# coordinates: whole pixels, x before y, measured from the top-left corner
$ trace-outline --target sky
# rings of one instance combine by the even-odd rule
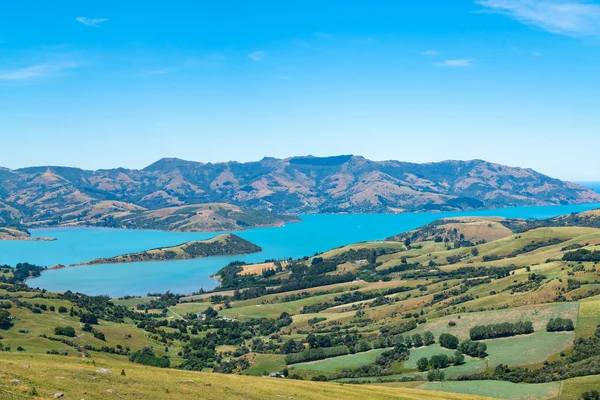
[[[205,162],[245,161],[301,155],[359,154],[374,160],[432,162],[450,159],[483,159],[508,165],[532,168],[557,178],[581,181],[600,180],[600,2],[579,0],[505,0],[337,1],[226,0],[216,1],[22,1],[5,2],[0,11],[0,166],[14,169],[34,165],[64,165],[92,169],[119,167],[142,168],[165,156]]]

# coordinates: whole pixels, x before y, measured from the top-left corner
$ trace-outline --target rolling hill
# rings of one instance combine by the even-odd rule
[[[126,263],[148,261],[181,260],[191,259],[215,256],[248,254],[259,252],[263,250],[258,246],[236,235],[230,234],[223,234],[210,239],[204,240],[191,241],[175,246],[153,249],[135,253],[121,255],[113,257],[96,259],[76,265],[90,265],[103,264]]]
[[[468,399],[478,395],[504,399],[577,399],[600,384],[600,228],[592,226],[596,211],[545,220],[540,226],[529,226],[531,221],[468,217],[439,221],[390,240],[353,244],[298,259],[250,265],[234,262],[219,271],[220,286],[210,293],[180,294],[167,293],[116,299],[72,293],[50,293],[24,286],[25,278],[43,273],[43,268],[25,264],[0,269],[0,391],[33,398],[50,398],[57,392],[72,398],[103,398],[110,396],[153,398],[295,398]]]

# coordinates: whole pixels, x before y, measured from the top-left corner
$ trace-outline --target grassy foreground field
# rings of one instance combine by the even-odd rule
[[[95,359],[95,366],[91,360],[70,358],[67,364],[61,356],[11,354],[3,354],[0,358],[0,398],[19,398],[43,399],[52,398],[58,393],[63,393],[65,399],[104,399],[108,398],[137,399],[277,399],[373,399],[424,400],[433,398],[431,392],[413,389],[346,385],[239,376],[152,368],[119,361]],[[434,397],[444,400],[476,400],[485,398],[448,393],[436,393]],[[98,372],[101,368],[109,369],[112,373]],[[121,375],[122,368],[126,375]]]

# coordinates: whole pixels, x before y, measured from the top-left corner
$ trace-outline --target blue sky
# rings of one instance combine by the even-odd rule
[[[153,1],[28,1],[4,3],[0,16],[0,165],[11,168],[33,165],[67,165],[93,169],[119,166],[141,168],[164,156],[201,161],[257,160],[265,156],[360,154],[375,160],[394,159],[418,162],[476,158],[531,168],[559,178],[575,180],[600,180],[600,3],[596,1],[558,0],[312,1]]]

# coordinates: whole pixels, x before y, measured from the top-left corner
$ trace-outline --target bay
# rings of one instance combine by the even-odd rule
[[[94,295],[108,295],[113,297],[170,291],[178,293],[191,293],[200,289],[211,290],[219,283],[209,277],[231,261],[261,262],[267,259],[296,258],[331,249],[343,245],[362,241],[377,240],[419,227],[440,218],[456,216],[499,216],[515,218],[547,218],[559,215],[599,208],[600,204],[524,207],[449,213],[365,214],[350,214],[336,215],[322,214],[301,216],[303,222],[288,224],[284,227],[250,229],[236,234],[262,247],[262,252],[250,255],[215,257],[192,260],[85,266],[45,271],[42,276],[28,281],[30,286],[59,292],[69,290]],[[31,234],[36,237],[55,237],[57,241],[43,242],[0,241],[0,264],[14,265],[19,262],[27,262],[47,266],[58,264],[69,264],[160,247],[175,245],[191,240],[205,239],[223,232],[181,233],[154,231],[93,228],[35,229]]]

